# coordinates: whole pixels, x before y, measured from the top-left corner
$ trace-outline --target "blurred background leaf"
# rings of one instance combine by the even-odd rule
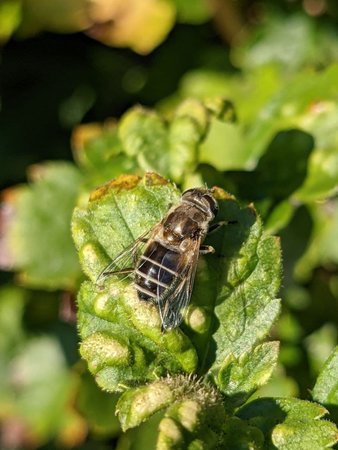
[[[76,279],[80,276],[77,258],[70,235],[70,219],[80,188],[81,176],[74,166],[69,163],[54,162],[30,167],[29,174],[31,185],[21,186],[6,191],[4,195],[3,212],[6,222],[6,228],[3,233],[1,250],[3,267],[18,271],[22,283],[28,286],[36,286],[48,289],[69,288],[75,287]]]

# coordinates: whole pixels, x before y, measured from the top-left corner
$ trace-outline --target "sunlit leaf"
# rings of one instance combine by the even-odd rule
[[[266,383],[270,377],[277,361],[279,346],[277,342],[271,342],[262,344],[254,348],[252,352],[242,355],[238,360],[231,355],[227,356],[217,374],[216,383],[224,395],[231,399],[227,404],[231,403],[236,404],[241,404],[259,387]]]
[[[164,176],[170,177],[177,182],[181,182],[183,177],[195,169],[199,158],[199,144],[204,137],[209,123],[211,114],[205,106],[196,100],[190,99],[179,105],[170,121],[166,122],[163,117],[154,112],[138,107],[132,109],[125,114],[118,125],[118,135],[125,154],[130,158],[136,159],[139,167],[145,171],[149,170],[156,171]]]
[[[135,290],[128,280],[112,276],[106,279],[104,286],[98,286],[96,279],[112,258],[159,221],[170,205],[178,202],[178,192],[163,179],[153,174],[149,174],[143,179],[130,175],[123,176],[94,191],[87,207],[76,209],[73,216],[73,234],[80,256],[83,269],[91,281],[83,284],[78,297],[79,311],[79,328],[82,339],[81,352],[100,386],[107,390],[119,390],[136,380],[143,381],[165,373],[181,371],[194,372],[197,368],[196,349],[201,359],[199,371],[204,374],[210,366],[216,382],[226,388],[223,381],[217,381],[218,373],[224,369],[226,357],[242,358],[243,366],[237,374],[238,388],[230,392],[233,397],[243,390],[248,395],[269,378],[276,359],[277,349],[275,343],[257,348],[255,362],[248,354],[267,334],[279,311],[279,301],[274,299],[278,289],[280,270],[278,241],[262,234],[261,224],[252,208],[240,208],[232,198],[220,190],[214,193],[220,204],[219,220],[231,220],[231,224],[225,226],[210,239],[217,251],[216,255],[200,262],[191,307],[187,315],[187,334],[193,342],[179,329],[161,333],[159,316],[156,306],[138,300]],[[216,351],[208,345],[211,335],[217,344]],[[248,369],[253,379],[243,388]]]
[[[22,8],[20,0],[8,0],[0,2],[0,42],[4,42],[9,38],[19,25],[21,18],[21,8]]]
[[[304,279],[308,278],[314,268],[320,265],[328,265],[338,262],[338,251],[336,238],[338,227],[338,205],[337,201],[333,199],[326,202],[312,205],[310,210],[314,224],[310,240],[307,247],[297,262],[295,270],[296,276],[300,279]]]
[[[282,450],[306,450],[330,448],[337,442],[338,436],[338,431],[333,423],[321,419],[327,412],[322,406],[302,400],[294,399],[263,398],[252,401],[240,409],[238,415],[242,420],[246,420],[250,425],[259,428],[264,434],[267,444],[266,448],[271,449],[276,448]]]
[[[71,215],[80,189],[81,177],[80,173],[72,164],[64,162],[55,162],[33,167],[30,172],[32,183],[11,189],[5,192],[5,207],[9,215],[6,227],[6,233],[1,244],[6,249],[7,257],[3,264],[6,269],[19,271],[21,281],[27,285],[46,288],[70,288],[74,285],[79,275],[79,267],[75,250],[72,241],[69,226]]]
[[[126,154],[118,137],[116,123],[112,122],[108,122],[102,125],[94,124],[79,125],[73,132],[72,139],[73,152],[76,160],[85,173],[86,188],[91,189],[103,183],[109,179],[122,173],[133,173],[137,172],[138,166],[136,159]]]
[[[236,64],[246,68],[251,68],[274,62],[284,66],[285,69],[294,70],[307,63],[311,63],[315,56],[319,55],[315,50],[315,46],[317,42],[315,38],[316,30],[314,20],[307,15],[303,14],[294,14],[287,21],[280,15],[273,17],[262,27],[257,30],[257,36],[254,32],[250,37],[250,40],[243,45],[235,47],[232,56]]]
[[[328,23],[324,24],[319,24],[311,14],[291,14],[287,17],[282,14],[273,14],[269,16],[269,20],[264,22],[261,26],[254,29],[240,45],[232,47],[232,59],[235,64],[240,66],[245,69],[249,70],[272,63],[278,64],[279,68],[285,72],[294,72],[305,66],[313,66],[322,67],[335,60],[338,52],[338,46],[335,31]]]
[[[195,24],[199,24],[207,21],[212,16],[212,11],[208,4],[202,0],[173,0],[177,10],[177,18],[179,22]]]
[[[278,292],[280,284],[280,253],[279,242],[276,238],[265,236],[262,232],[261,222],[252,208],[241,208],[234,202],[224,202],[227,208],[225,217],[223,217],[221,208],[219,218],[231,222],[220,237],[210,237],[210,241],[223,257],[214,260],[210,259],[208,270],[208,275],[204,282],[205,288],[213,300],[215,307],[215,320],[211,335],[215,345],[214,349],[209,347],[208,353],[203,355],[204,364],[211,365],[210,373],[217,378],[217,374],[227,359],[233,357],[237,359],[253,349],[268,333],[280,310],[280,301],[275,298]]]
[[[97,11],[99,18],[92,14],[95,24],[88,32],[89,35],[108,45],[120,47],[129,47],[141,54],[146,54],[153,50],[159,43],[163,41],[174,24],[175,16],[175,9],[173,4],[167,0],[127,0],[122,4],[118,1],[113,2],[108,8],[102,8],[102,11]],[[104,19],[101,18],[103,13]]]
[[[109,391],[121,390],[125,386],[139,380],[153,379],[167,372],[194,371],[197,363],[196,353],[188,338],[178,329],[162,334],[159,314],[156,306],[139,300],[135,290],[126,279],[121,281],[114,276],[107,278],[104,287],[97,286],[97,278],[110,260],[160,220],[170,206],[178,201],[178,191],[162,178],[154,174],[147,174],[143,180],[135,176],[123,176],[100,188],[91,195],[91,201],[86,209],[76,209],[73,216],[73,236],[79,252],[83,269],[92,281],[83,283],[78,297],[79,311],[79,328],[82,339],[81,354],[88,361],[90,370],[96,375],[96,379],[100,386]]]
[[[338,406],[338,346],[336,348],[327,360],[319,376],[313,389],[312,394],[313,399],[325,405],[333,405]]]

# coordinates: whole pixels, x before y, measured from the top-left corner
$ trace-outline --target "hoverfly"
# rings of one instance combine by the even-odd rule
[[[199,254],[205,254],[214,252],[213,247],[202,245],[205,237],[209,230],[209,224],[214,218],[218,210],[218,205],[209,188],[193,188],[184,192],[178,205],[172,207],[161,221],[148,232],[141,236],[129,247],[120,254],[103,270],[98,279],[114,274],[132,274],[139,299],[145,301],[150,301],[158,306],[162,324],[162,331],[178,327],[183,319],[185,310],[190,301]],[[129,268],[132,260],[135,268]]]

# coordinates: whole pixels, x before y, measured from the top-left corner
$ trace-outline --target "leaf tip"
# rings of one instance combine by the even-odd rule
[[[216,200],[235,200],[235,197],[231,194],[221,188],[217,186],[213,186],[211,189],[212,194]]]
[[[169,183],[169,181],[160,175],[154,172],[146,172],[144,178],[144,183],[146,186],[165,185]]]

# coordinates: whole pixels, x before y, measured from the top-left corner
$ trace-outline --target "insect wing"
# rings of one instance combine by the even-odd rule
[[[104,268],[97,278],[97,284],[103,281],[107,276],[114,275],[125,274],[128,276],[134,270],[132,270],[141,254],[144,246],[147,241],[152,230],[149,230],[140,236],[120,253]]]
[[[185,311],[190,301],[198,262],[200,245],[201,241],[198,239],[193,243],[189,253],[191,254],[185,256],[185,264],[183,269],[179,275],[175,279],[172,284],[162,295],[158,297],[158,302],[162,325],[162,330],[166,330],[178,327],[184,318]]]

